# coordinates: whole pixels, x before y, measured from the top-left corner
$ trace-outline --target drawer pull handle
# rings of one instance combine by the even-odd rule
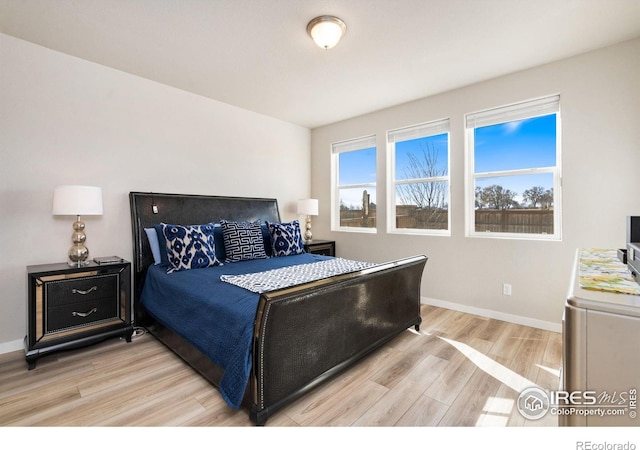
[[[94,286],[87,290],[73,289],[72,288],[72,293],[77,294],[85,295],[90,293],[93,291],[97,291],[97,286]]]
[[[72,312],[72,314],[73,316],[86,317],[93,313],[97,312],[97,308],[94,308],[85,313],[79,312]]]

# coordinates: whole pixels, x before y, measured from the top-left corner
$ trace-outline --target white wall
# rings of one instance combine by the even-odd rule
[[[421,253],[429,257],[422,284],[422,296],[428,302],[559,331],[575,250],[581,247],[625,247],[625,221],[627,215],[640,215],[640,66],[640,39],[629,42],[438,95],[312,130],[312,195],[320,200],[320,216],[313,219],[314,237],[336,239],[338,256],[367,260],[380,261]],[[563,187],[563,242],[465,238],[463,114],[556,93],[561,94]],[[451,118],[451,199],[452,235],[448,237],[423,237],[386,234],[386,214],[389,209],[384,193],[386,178],[385,138],[387,130],[446,117]],[[330,144],[335,141],[373,134],[378,136],[378,192],[377,197],[378,231],[376,235],[330,231]],[[502,296],[502,283],[513,284],[513,296]]]
[[[128,192],[137,191],[268,197],[277,197],[283,219],[295,219],[295,202],[310,195],[310,130],[188,93],[0,34],[0,300],[0,353],[21,348],[26,329],[26,265],[64,262],[71,243],[72,217],[55,217],[50,214],[54,186],[65,184],[99,185],[103,189],[104,215],[100,217],[84,217],[90,256],[118,255],[131,260],[132,252]]]

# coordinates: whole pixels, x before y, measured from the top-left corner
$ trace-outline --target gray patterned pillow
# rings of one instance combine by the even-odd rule
[[[268,257],[266,253],[262,231],[260,222],[237,222],[221,220],[220,223],[222,229],[225,252],[227,262],[233,262],[256,259],[265,259]]]
[[[188,226],[160,223],[166,243],[167,256],[169,264],[168,273],[178,272],[176,271],[210,267],[223,264],[217,258],[215,253],[214,234],[214,224],[210,223],[201,225],[194,225]]]

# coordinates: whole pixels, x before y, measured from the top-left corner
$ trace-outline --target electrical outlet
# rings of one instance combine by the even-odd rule
[[[503,295],[505,295],[510,296],[512,293],[512,288],[511,284],[509,284],[505,283],[504,285],[503,283]]]

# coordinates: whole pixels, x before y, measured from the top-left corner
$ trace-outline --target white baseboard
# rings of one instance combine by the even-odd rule
[[[562,333],[562,327],[561,323],[543,321],[526,317],[509,314],[496,311],[473,307],[456,303],[436,299],[425,297],[421,297],[421,303],[476,315],[484,317],[505,321],[541,329],[554,332]]]
[[[13,341],[4,343],[0,343],[0,354],[10,353],[11,352],[24,349],[24,341],[22,340],[15,340],[17,341]]]

